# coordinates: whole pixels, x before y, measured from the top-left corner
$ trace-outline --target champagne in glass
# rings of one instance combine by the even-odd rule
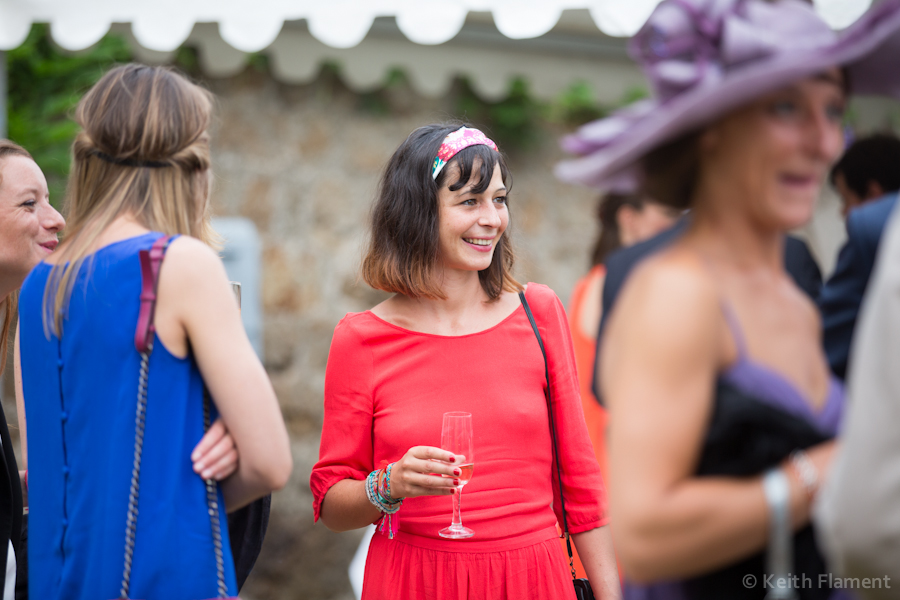
[[[452,497],[453,509],[452,524],[448,527],[440,530],[439,535],[444,538],[455,539],[464,539],[475,535],[472,530],[462,525],[460,507],[462,489],[471,478],[474,471],[474,450],[472,420],[472,414],[464,412],[448,412],[443,415],[443,420],[441,442],[441,448],[454,454],[464,456],[464,464],[456,465],[462,473],[454,478],[460,481],[455,493]]]

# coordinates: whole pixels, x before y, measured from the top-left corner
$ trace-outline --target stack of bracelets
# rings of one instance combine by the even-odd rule
[[[392,516],[401,508],[403,498],[395,499],[391,496],[390,483],[391,470],[394,462],[385,467],[371,472],[367,477],[365,483],[366,494],[369,501],[383,514],[379,528],[383,533],[387,524],[388,538],[392,540],[398,528],[398,520]]]

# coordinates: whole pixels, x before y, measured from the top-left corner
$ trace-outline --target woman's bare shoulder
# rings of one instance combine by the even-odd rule
[[[204,242],[190,236],[183,235],[174,239],[169,245],[164,263],[169,276],[175,276],[179,278],[197,278],[201,281],[212,279],[219,279],[225,276],[224,266],[218,254]]]
[[[194,237],[187,235],[179,235],[172,240],[167,250],[167,256],[176,256],[198,260],[213,260],[221,262],[217,253],[205,243]]]
[[[720,292],[712,274],[695,252],[677,246],[649,258],[637,266],[626,282],[610,316],[609,331],[610,337],[638,335],[650,335],[661,342],[668,340],[679,343],[675,346],[704,345],[714,343],[721,317],[720,304]]]
[[[723,362],[721,341],[723,320],[718,289],[712,276],[699,257],[673,249],[649,259],[638,267],[626,283],[614,307],[602,340],[600,380],[604,395],[612,406],[621,406],[620,398],[628,398],[628,404],[645,409],[660,410],[659,401],[668,406],[679,405],[684,413],[696,416],[699,423],[708,412],[708,385]],[[636,390],[650,390],[638,404],[634,402]]]
[[[179,236],[170,243],[160,271],[159,280],[161,303],[173,302],[186,310],[189,306],[192,312],[205,310],[217,303],[219,298],[231,298],[229,280],[222,261],[216,252],[201,240],[188,236]]]
[[[720,293],[712,273],[697,253],[687,248],[676,246],[648,258],[636,267],[624,286],[621,295],[623,300],[635,301],[641,298],[653,304],[669,305],[673,302],[686,302],[707,304],[711,301],[718,303]]]

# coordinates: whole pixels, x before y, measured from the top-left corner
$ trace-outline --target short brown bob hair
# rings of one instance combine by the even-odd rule
[[[450,159],[436,180],[432,180],[432,166],[445,136],[465,125],[458,123],[427,125],[413,131],[394,153],[385,167],[370,217],[370,239],[361,267],[361,276],[372,288],[416,298],[445,299],[440,277],[439,207],[438,191],[447,184],[451,191],[457,191],[467,184],[476,168],[479,179],[472,192],[482,193],[490,184],[495,166],[499,164],[503,181],[509,191],[513,185],[503,154],[483,145],[469,146]],[[507,230],[496,245],[490,267],[479,272],[480,283],[491,301],[498,299],[503,291],[519,292],[523,287],[510,275],[515,257]],[[447,180],[454,176],[459,177],[454,181]]]

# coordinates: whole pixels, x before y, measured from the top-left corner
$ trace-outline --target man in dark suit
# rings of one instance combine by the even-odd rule
[[[869,202],[849,212],[846,224],[848,239],[840,251],[834,273],[823,287],[819,301],[823,324],[823,341],[828,362],[834,374],[843,379],[846,374],[852,338],[861,304],[867,288],[884,228],[897,200],[897,194],[893,193],[877,200]]]
[[[841,196],[848,238],[840,252],[834,272],[823,288],[819,301],[819,307],[823,321],[823,341],[828,362],[834,374],[843,379],[846,374],[852,338],[863,297],[866,291],[883,231],[900,189],[900,139],[891,134],[877,134],[858,140],[852,144],[832,169],[829,180]]]
[[[667,247],[686,231],[689,221],[688,217],[683,217],[675,226],[646,241],[619,250],[610,255],[605,262],[606,270],[602,298],[602,315],[597,338],[598,351],[607,316],[613,308],[615,301],[627,278],[638,263],[649,256]],[[800,288],[816,303],[822,285],[822,275],[818,266],[804,241],[787,235],[785,246],[785,268]],[[596,398],[601,399],[595,365],[594,377],[592,385]]]

